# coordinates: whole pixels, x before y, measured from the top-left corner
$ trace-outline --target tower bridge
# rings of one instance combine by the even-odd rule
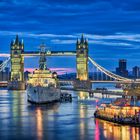
[[[48,51],[50,50],[46,51],[45,56],[76,56],[76,51]],[[40,52],[38,51],[30,51],[26,52],[26,51],[20,55],[25,56],[40,56]]]
[[[74,84],[75,88],[91,88],[91,82],[97,82],[98,82],[98,80],[96,81],[94,79],[91,81],[89,80],[88,69],[88,61],[90,61],[92,65],[94,65],[96,68],[98,70],[104,74],[112,79],[112,82],[123,82],[130,83],[135,81],[115,74],[109,71],[98,64],[89,56],[88,46],[88,42],[82,35],[81,40],[77,39],[76,46],[76,51],[49,51],[51,50],[46,51],[45,56],[49,57],[50,56],[75,56],[76,58],[76,66],[77,72],[76,79],[78,79],[74,81]],[[0,71],[2,71],[10,61],[11,67],[11,75],[10,80],[8,84],[10,89],[25,89],[24,74],[24,57],[27,56],[40,56],[40,51],[25,51],[24,48],[24,42],[19,40],[18,36],[17,35],[15,40],[11,42],[10,49],[11,49],[10,53],[10,57],[3,62],[0,66]],[[102,78],[101,80],[102,82],[107,82],[107,80],[105,81]],[[16,87],[13,86],[16,85]]]

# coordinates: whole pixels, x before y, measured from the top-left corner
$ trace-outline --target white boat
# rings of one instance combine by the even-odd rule
[[[34,103],[48,103],[56,101],[59,101],[60,99],[61,90],[60,89],[57,78],[57,74],[54,72],[53,74],[47,67],[46,69],[46,64],[45,51],[41,51],[40,53],[41,55],[39,63],[40,63],[39,68],[40,69],[33,70],[35,71],[31,74],[29,74],[29,77],[27,89],[27,97],[29,102]],[[41,46],[41,50],[43,48],[44,46]]]

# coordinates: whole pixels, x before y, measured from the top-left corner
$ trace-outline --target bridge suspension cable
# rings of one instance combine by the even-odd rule
[[[0,66],[0,72],[3,71],[10,61],[10,57],[8,57]]]
[[[109,77],[119,81],[132,81],[132,79],[126,78],[113,73],[104,68],[98,64],[90,57],[88,57],[89,60],[95,67],[106,75],[109,76]]]

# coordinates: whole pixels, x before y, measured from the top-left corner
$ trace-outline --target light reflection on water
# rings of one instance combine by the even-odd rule
[[[95,121],[96,126],[95,124],[96,128],[96,133],[97,135],[95,136],[95,140],[105,139],[114,140],[139,140],[140,138],[140,128],[136,127],[125,126],[119,125],[105,121],[97,119]]]
[[[43,124],[42,119],[42,113],[40,108],[37,108],[36,118],[37,122],[36,120],[37,124],[37,136],[39,140],[41,140],[43,136],[42,131],[43,131],[43,127],[41,126],[43,126],[42,122]]]
[[[94,120],[93,115],[95,108],[95,100],[91,101],[77,100],[77,98],[74,98],[72,103],[58,103],[46,105],[42,105],[38,106],[27,103],[26,95],[25,92],[14,91],[0,90],[0,138],[3,139],[39,139],[37,140],[46,139],[53,140],[65,139],[69,140],[74,139],[84,140],[91,139],[100,140],[107,139],[116,140],[121,139],[128,140],[139,139],[140,128],[137,128],[115,125],[113,123],[109,123],[105,121],[99,120]],[[87,93],[79,92],[80,93],[70,92],[75,96],[79,95],[79,97],[83,97],[87,98],[88,94]]]

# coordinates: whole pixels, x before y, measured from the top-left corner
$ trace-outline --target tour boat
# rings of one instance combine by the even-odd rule
[[[60,95],[61,91],[59,86],[57,78],[57,74],[54,72],[53,74],[46,66],[46,60],[45,55],[44,46],[41,46],[40,59],[39,64],[39,69],[34,70],[32,74],[29,74],[29,77],[27,89],[27,97],[29,102],[34,103],[39,103],[37,104],[44,103],[48,103],[61,100],[60,99]]]
[[[118,98],[113,102],[112,103],[107,105],[108,104],[102,104],[98,107],[94,113],[95,118],[98,118],[113,122],[123,124],[136,126],[140,126],[140,91],[140,86],[137,84],[132,84],[128,86],[125,86],[124,90],[124,94],[122,98]]]
[[[140,126],[140,107],[136,106],[122,106],[110,104],[111,105],[101,104],[99,108],[98,107],[94,113],[95,118],[97,118],[105,120],[116,123],[130,125]]]

